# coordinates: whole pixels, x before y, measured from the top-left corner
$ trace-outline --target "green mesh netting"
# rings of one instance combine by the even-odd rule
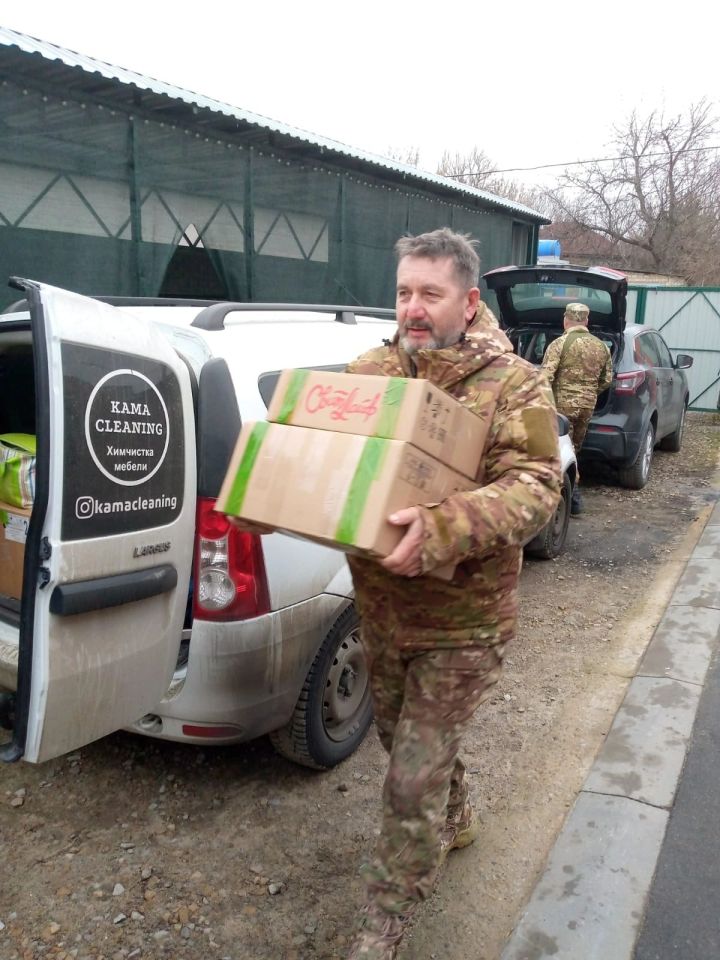
[[[511,261],[514,217],[434,196],[431,191],[393,185],[376,174],[323,164],[260,141],[256,130],[252,150],[239,132],[237,142],[212,134],[206,120],[195,129],[124,113],[96,103],[60,99],[55,92],[21,88],[10,82],[0,86],[0,281],[0,309],[19,298],[3,281],[13,275],[46,282],[87,294],[224,298],[246,301],[326,302],[391,306],[394,301],[394,243],[399,236],[447,225],[478,238],[484,270]]]

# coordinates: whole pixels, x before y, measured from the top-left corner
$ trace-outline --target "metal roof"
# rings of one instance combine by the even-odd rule
[[[151,95],[150,101],[144,98],[142,106],[167,113],[167,100],[193,107],[193,122],[201,122],[200,111],[235,121],[235,130],[255,128],[260,135],[264,131],[277,135],[289,144],[302,145],[311,153],[336,156],[364,166],[369,174],[368,167],[380,168],[407,183],[425,184],[462,197],[478,200],[489,206],[521,215],[525,219],[540,223],[550,222],[541,214],[523,205],[492,194],[381,156],[370,153],[193,92],[26,35],[0,26],[0,55],[11,53],[14,48],[23,54],[38,55],[29,64],[25,57],[25,78],[34,74],[35,64],[44,63],[43,79],[60,80],[59,72],[49,67],[58,62],[65,67],[83,72],[92,83],[83,84],[76,81],[68,92],[81,91],[87,96],[100,96],[104,99],[118,100],[120,91],[139,90]],[[138,106],[128,99],[126,107]],[[98,77],[108,82],[98,84]],[[21,79],[13,70],[11,76]]]

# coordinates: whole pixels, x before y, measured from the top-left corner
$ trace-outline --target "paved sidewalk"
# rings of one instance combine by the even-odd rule
[[[720,869],[720,819],[707,824],[704,815],[712,798],[717,812],[720,802],[712,784],[720,779],[720,760],[714,748],[720,736],[720,670],[707,671],[720,642],[720,505],[718,501],[687,564],[590,773],[558,837],[523,916],[503,951],[501,960],[673,960],[701,960],[720,955],[720,948],[707,949],[718,934],[720,907],[717,882]],[[694,885],[697,917],[706,918],[691,947],[689,915],[680,908],[672,886],[685,882],[676,855],[693,837],[695,854],[704,853],[706,881]],[[682,870],[699,873],[691,852],[687,852]],[[704,824],[702,846],[696,831],[700,819]]]
[[[648,902],[643,927],[635,948],[634,960],[705,960],[720,957],[720,762],[720,657],[716,652],[704,685],[689,752],[670,818]]]

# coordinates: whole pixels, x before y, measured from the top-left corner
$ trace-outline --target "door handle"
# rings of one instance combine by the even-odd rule
[[[70,616],[80,614],[150,598],[174,589],[178,581],[177,571],[172,564],[164,564],[138,571],[126,572],[98,578],[60,584],[55,587],[50,598],[50,613],[62,616]]]

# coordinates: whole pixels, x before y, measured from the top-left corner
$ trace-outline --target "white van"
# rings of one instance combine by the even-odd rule
[[[23,431],[37,435],[36,494],[27,532],[21,597],[0,596],[0,722],[13,728],[13,740],[3,748],[4,759],[48,760],[120,728],[183,742],[227,744],[269,733],[282,753],[312,767],[330,767],[349,755],[362,740],[371,720],[371,704],[348,571],[342,552],[278,534],[259,537],[239,532],[212,509],[242,420],[263,419],[280,369],[288,367],[324,367],[341,371],[349,360],[394,334],[393,311],[356,314],[353,308],[100,301],[30,281],[15,281],[26,299],[0,318],[0,433]]]
[[[22,590],[6,594],[0,569],[0,724],[13,730],[12,741],[0,749],[0,759],[41,763],[121,728],[154,737],[200,744],[230,744],[268,733],[282,755],[308,766],[328,769],[349,755],[361,742],[371,722],[371,701],[348,568],[342,552],[277,533],[261,537],[240,532],[213,509],[242,420],[263,419],[280,371],[291,366],[342,370],[349,360],[395,334],[394,311],[346,307],[115,300],[103,302],[35,282],[17,280],[24,300],[0,318],[0,433],[23,432],[37,436],[36,491],[24,547],[15,553],[23,569]],[[566,478],[563,499],[550,525],[527,549],[548,558],[562,550],[576,466],[568,436],[560,437]]]

